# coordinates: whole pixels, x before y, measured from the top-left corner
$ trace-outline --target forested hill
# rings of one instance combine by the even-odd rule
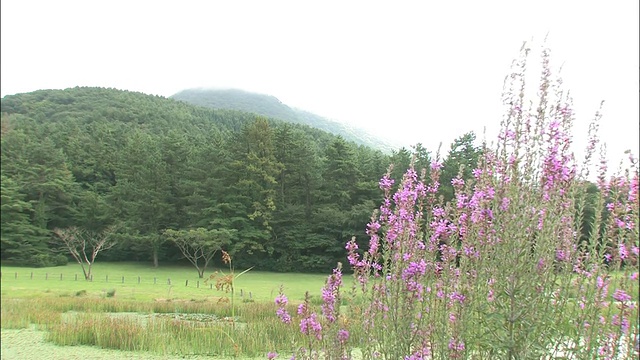
[[[171,98],[193,104],[216,109],[232,109],[256,114],[293,123],[307,125],[345,138],[356,143],[378,149],[390,154],[393,150],[397,150],[396,146],[369,133],[365,130],[353,127],[339,122],[333,121],[318,115],[299,109],[290,107],[273,96],[254,93],[236,89],[188,89],[175,94]]]
[[[344,243],[354,235],[365,244],[365,226],[381,198],[377,183],[391,161],[389,155],[307,126],[276,121],[237,111],[210,109],[156,96],[105,88],[73,88],[64,90],[45,90],[3,97],[1,101],[2,120],[1,185],[2,189],[1,226],[1,258],[26,265],[50,265],[60,259],[60,244],[52,234],[53,229],[75,227],[99,232],[113,224],[118,225],[118,246],[100,255],[103,260],[142,260],[164,264],[179,261],[182,254],[162,234],[165,229],[183,230],[201,228],[210,231],[224,231],[232,235],[226,249],[235,256],[234,264],[268,270],[326,271],[344,259]],[[409,159],[408,151],[397,152],[394,161],[406,169]]]
[[[344,244],[354,235],[363,248],[368,240],[365,229],[372,213],[383,199],[377,183],[392,161],[395,165],[393,175],[397,184],[412,158],[409,151],[402,149],[389,155],[307,126],[272,120],[239,111],[210,109],[156,96],[105,88],[74,88],[63,90],[45,90],[3,97],[1,101],[1,259],[24,265],[47,266],[66,259],[60,241],[52,235],[52,230],[74,227],[99,233],[113,225],[117,225],[117,246],[99,255],[102,260],[139,260],[162,265],[184,260],[176,245],[163,235],[166,229],[185,231],[199,229],[197,233],[207,238],[225,234],[225,249],[231,253],[237,266],[280,271],[328,271],[339,261],[345,261]],[[443,195],[452,197],[450,179],[457,174],[461,159],[471,159],[473,136],[464,135],[449,155],[453,162],[444,164]],[[417,144],[417,167],[429,167],[429,153]]]

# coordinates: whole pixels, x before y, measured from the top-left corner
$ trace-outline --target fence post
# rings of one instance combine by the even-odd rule
[[[124,275],[123,277],[122,275],[122,283],[124,283],[125,279]]]
[[[48,280],[48,273],[46,273],[45,278],[45,280]],[[16,279],[17,277],[17,272],[16,274]]]
[[[156,285],[157,278],[155,276],[154,279],[154,285]]]
[[[91,274],[90,277],[89,281],[90,280],[91,283],[93,280],[93,274]]]
[[[171,281],[169,277],[167,282],[169,286],[170,284],[171,286]]]
[[[75,274],[75,281],[77,281],[77,274]]]
[[[105,275],[105,281],[108,282],[108,275]]]
[[[138,276],[138,284],[140,284],[140,276]]]
[[[211,282],[210,284],[210,289],[214,288],[213,287],[213,285]]]
[[[18,273],[16,271],[15,275],[15,279],[19,278],[18,277]]]
[[[61,272],[60,276],[60,280],[63,280],[63,275]]]
[[[188,278],[185,283],[185,287],[188,286]]]
[[[197,288],[199,288],[199,279],[197,282]]]
[[[30,279],[33,279],[33,272],[31,272],[30,277]]]

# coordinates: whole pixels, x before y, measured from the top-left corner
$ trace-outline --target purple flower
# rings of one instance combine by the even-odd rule
[[[487,301],[489,302],[493,302],[495,300],[494,291],[493,289],[490,289],[487,296]]]
[[[567,254],[564,250],[560,249],[559,248],[556,252],[556,257],[558,261],[566,261],[568,260],[568,256]]]
[[[348,341],[349,337],[349,333],[347,330],[341,329],[340,329],[337,334],[338,341],[342,344],[346,343]]]
[[[625,259],[628,257],[628,252],[626,247],[625,244],[621,242],[619,245],[619,253],[620,259],[624,260]]]
[[[421,276],[425,274],[427,265],[424,259],[420,259],[418,262],[412,261],[409,265],[403,272],[402,278],[406,280],[407,279],[417,276]]]
[[[617,289],[614,293],[613,297],[616,301],[621,302],[626,302],[631,300],[632,298],[631,296],[627,294],[624,290],[620,289]]]
[[[380,188],[384,190],[389,190],[393,185],[394,184],[394,180],[392,179],[387,175],[386,175],[380,180],[379,184]]]
[[[448,346],[450,350],[455,351],[464,351],[465,347],[465,345],[463,341],[459,341],[453,338],[451,338]]]
[[[445,210],[440,207],[436,207],[438,206],[434,207],[432,211],[434,216],[437,217],[443,217],[445,214]]]
[[[341,264],[337,264],[339,265],[333,270],[333,274],[327,278],[327,282],[325,286],[322,290],[322,295],[323,301],[322,308],[322,312],[326,319],[331,323],[336,322],[336,304],[339,298],[339,289],[342,284]]]
[[[449,299],[450,299],[452,303],[456,301],[462,304],[464,301],[466,297],[464,295],[454,291],[455,292],[450,293],[449,295]]]
[[[282,322],[286,324],[290,324],[291,322],[291,317],[290,315],[285,308],[288,303],[288,299],[287,298],[282,292],[283,290],[281,286],[280,290],[280,294],[275,298],[275,304],[279,307],[276,311],[276,315],[279,317]]]
[[[268,352],[267,355],[267,359],[271,360],[276,358],[278,355],[277,353],[273,352]]]
[[[297,311],[298,315],[302,315],[306,312],[307,308],[305,303],[302,303],[298,306]]]
[[[288,304],[288,300],[286,296],[283,294],[279,294],[275,299],[275,304],[279,306],[285,306]]]
[[[322,340],[322,326],[317,319],[317,315],[315,313],[311,313],[308,317],[303,318],[300,323],[300,330],[302,334],[309,335],[314,335],[318,340]]]
[[[278,308],[276,311],[276,315],[280,318],[282,322],[286,324],[290,324],[291,322],[291,317],[290,315],[285,308]]]
[[[500,208],[502,211],[506,211],[509,207],[510,201],[510,199],[506,197],[504,197],[501,202]]]

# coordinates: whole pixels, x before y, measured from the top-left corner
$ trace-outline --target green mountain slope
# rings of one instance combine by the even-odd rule
[[[45,90],[6,96],[0,100],[1,148],[0,174],[2,189],[0,259],[31,266],[50,266],[66,262],[65,250],[52,234],[53,229],[75,227],[99,233],[117,224],[116,247],[99,254],[100,260],[126,261],[149,260],[155,265],[183,262],[183,255],[176,244],[163,235],[166,228],[184,233],[195,229],[208,238],[221,238],[238,267],[283,271],[328,271],[345,258],[344,244],[355,235],[363,247],[367,239],[366,226],[373,210],[382,199],[377,180],[389,166],[390,156],[316,128],[230,109],[213,109],[163,97],[113,89],[77,87],[63,90]],[[400,160],[409,162],[408,154]]]
[[[254,93],[236,89],[188,89],[175,94],[170,98],[193,104],[218,109],[230,109],[253,113],[293,123],[307,125],[343,137],[348,140],[389,153],[398,147],[389,142],[370,134],[366,130],[357,128],[344,123],[336,122],[310,112],[291,107],[283,103],[274,96]]]

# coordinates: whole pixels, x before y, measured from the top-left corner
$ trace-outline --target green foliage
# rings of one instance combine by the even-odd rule
[[[483,149],[475,144],[476,136],[474,132],[469,132],[454,140],[444,162],[440,178],[440,182],[442,186],[439,191],[439,195],[443,196],[446,203],[454,199],[454,190],[450,183],[452,179],[459,177],[467,182],[473,179],[472,170],[478,166],[478,161]]]
[[[198,271],[199,278],[203,278],[207,267],[216,253],[231,243],[231,238],[235,235],[235,230],[221,229],[207,230],[203,228],[198,229],[178,230],[167,229],[162,233],[166,238],[177,246],[182,254]]]
[[[61,254],[53,255],[55,254],[46,254],[42,253],[40,254],[36,254],[31,256],[30,258],[23,261],[24,265],[37,268],[48,267],[65,266],[68,264],[68,260],[66,256]]]
[[[402,173],[412,159],[406,148],[391,157],[382,152],[298,123],[284,122],[234,110],[214,110],[160,97],[131,92],[97,88],[74,88],[63,90],[44,90],[2,98],[2,259],[26,264],[33,254],[60,254],[59,243],[52,242],[51,231],[55,228],[77,227],[98,233],[113,224],[119,224],[118,232],[111,237],[119,242],[101,259],[111,261],[136,260],[149,261],[155,266],[181,262],[182,255],[177,245],[161,235],[163,230],[218,229],[232,230],[227,248],[238,267],[285,271],[327,271],[338,261],[344,261],[343,243],[354,235],[363,246],[366,240],[365,227],[371,211],[381,199],[377,181],[392,161]],[[417,166],[429,167],[429,152],[418,144],[415,148]]]

